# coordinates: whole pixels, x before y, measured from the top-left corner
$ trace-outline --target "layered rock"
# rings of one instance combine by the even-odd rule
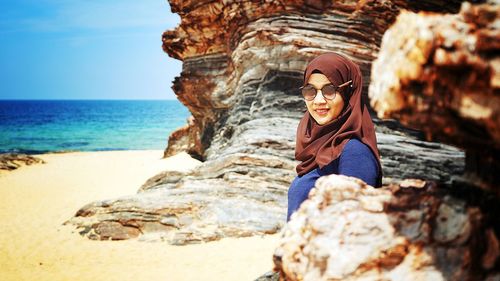
[[[467,167],[469,182],[500,194],[500,173],[500,110],[500,5],[494,1],[490,3],[475,6],[465,2],[459,14],[443,15],[403,12],[397,19],[394,25],[385,33],[378,57],[373,64],[372,72],[378,75],[373,75],[369,93],[372,104],[381,118],[391,117],[400,120],[404,124],[424,131],[427,140],[444,142],[459,146],[467,150]]]
[[[164,158],[172,156],[182,151],[192,151],[192,147],[200,146],[191,142],[196,139],[196,136],[200,134],[196,129],[194,122],[194,118],[190,115],[187,120],[187,124],[171,133],[168,139],[168,143],[167,147],[164,152]],[[199,154],[194,153],[190,152],[192,156],[199,156]]]
[[[439,188],[435,184],[421,181],[410,181],[400,185],[391,184],[380,189],[376,189],[355,178],[338,175],[329,175],[319,179],[306,200],[293,215],[275,252],[274,259],[277,271],[281,272],[281,280],[445,280],[496,280],[500,273],[499,259],[500,255],[499,238],[495,232],[500,222],[495,212],[499,211],[497,199],[491,200],[474,201],[469,194],[451,193]]]
[[[453,180],[453,185],[444,186],[442,180],[427,182],[419,180],[404,180],[398,184],[390,183],[380,189],[374,189],[358,179],[335,175],[319,178],[309,197],[292,217],[274,257],[276,270],[280,272],[281,280],[500,280],[500,232],[498,178],[499,157],[496,132],[500,123],[498,117],[498,93],[496,63],[500,38],[500,8],[498,2],[491,2],[475,6],[465,3],[459,14],[450,15],[402,13],[384,36],[378,59],[373,64],[370,91],[371,103],[380,117],[399,118],[403,123],[423,131],[427,140],[438,140],[463,147],[467,153],[466,174]]]
[[[173,89],[180,101],[189,108],[194,118],[195,125],[188,131],[182,129],[186,135],[190,135],[190,153],[198,158],[208,159],[213,152],[207,150],[214,142],[224,145],[231,137],[231,128],[252,119],[258,118],[262,110],[268,110],[267,115],[296,117],[303,108],[296,89],[301,82],[303,71],[308,61],[321,52],[331,50],[345,54],[359,64],[365,78],[369,77],[371,62],[376,57],[382,36],[401,9],[423,10],[457,11],[461,1],[344,1],[340,2],[324,1],[170,1],[172,11],[181,15],[181,24],[176,29],[163,33],[163,48],[168,55],[184,61],[181,76],[175,79]],[[258,89],[263,84],[276,85],[275,89]],[[273,111],[285,108],[286,113]],[[276,91],[285,95],[273,96]],[[370,79],[365,79],[365,89]],[[257,97],[256,92],[263,93]],[[225,133],[221,138],[216,137]]]
[[[169,171],[154,177],[145,184],[137,195],[88,204],[69,221],[82,229],[81,233],[93,239],[124,239],[136,237],[147,240],[162,239],[174,244],[193,243],[218,239],[229,236],[242,236],[260,233],[274,233],[284,226],[286,218],[286,192],[295,174],[294,148],[296,127],[306,108],[298,91],[306,64],[318,54],[329,51],[341,52],[360,65],[364,78],[365,100],[370,78],[371,61],[376,58],[383,33],[391,24],[401,9],[417,10],[422,8],[432,10],[457,9],[459,1],[422,2],[422,6],[412,1],[284,1],[171,1],[172,10],[181,15],[181,24],[174,30],[163,34],[163,48],[170,56],[184,60],[182,74],[175,79],[173,88],[178,97],[191,111],[192,119],[189,124],[172,135],[166,155],[171,155],[182,149],[205,162],[194,171],[182,174]],[[419,132],[402,128],[396,121],[383,121],[375,119],[384,173],[384,183],[400,181],[407,177],[435,180],[451,186],[463,172],[464,152],[451,146],[423,141]]]
[[[37,157],[32,156],[24,154],[10,153],[3,153],[5,154],[0,154],[0,170],[5,170],[9,171],[14,170],[22,166],[23,165],[30,165],[40,163],[44,163],[46,162]]]
[[[259,156],[242,153],[234,153],[196,168],[195,172],[184,174],[177,172],[165,172],[154,178],[141,188],[141,192],[136,195],[105,201],[95,202],[83,207],[69,223],[78,225],[81,229],[81,234],[93,239],[106,240],[106,239],[119,240],[140,237],[143,241],[161,240],[176,245],[216,240],[226,237],[239,237],[260,234],[271,234],[281,230],[286,220],[286,186],[291,180],[294,163],[274,156]],[[272,170],[273,174],[265,175]]]
[[[253,130],[246,127],[242,131],[250,135],[237,140],[247,140],[234,145],[232,150],[213,160],[206,161],[194,171],[186,173],[171,171],[164,172],[152,178],[142,186],[138,194],[121,198],[91,203],[79,210],[69,222],[82,228],[79,233],[93,239],[105,240],[109,239],[118,240],[140,237],[140,240],[163,240],[175,245],[217,240],[223,238],[276,233],[284,226],[286,219],[286,196],[289,185],[295,175],[294,167],[297,163],[278,154],[272,156],[269,152],[282,146],[284,151],[293,152],[293,136],[286,138],[277,132],[262,131],[265,127],[260,126],[258,120],[246,122]],[[439,144],[420,141],[395,135],[379,134],[381,152],[391,153],[389,158],[383,160],[384,169],[394,178],[386,177],[384,181],[396,181],[401,180],[400,176],[427,178],[451,184],[453,175],[449,172],[461,173],[463,166],[463,155],[459,150]],[[275,123],[291,126],[297,123],[286,124],[286,119],[274,118]],[[428,165],[421,165],[412,161],[416,157],[420,157]]]

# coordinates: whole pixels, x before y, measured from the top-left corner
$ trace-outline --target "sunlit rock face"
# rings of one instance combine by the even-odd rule
[[[222,147],[229,146],[235,128],[247,121],[271,116],[297,119],[305,109],[297,89],[302,82],[302,75],[306,65],[315,56],[328,50],[345,54],[359,64],[364,75],[364,88],[368,86],[371,61],[376,57],[383,34],[401,9],[422,10],[457,11],[460,1],[296,1],[170,1],[172,11],[181,15],[181,23],[178,27],[163,34],[163,48],[169,56],[184,61],[181,75],[175,79],[173,88],[178,98],[193,114],[195,126],[191,127],[189,152],[198,158],[209,159],[218,155]],[[170,144],[166,151],[175,149]]]
[[[309,197],[293,215],[274,254],[275,270],[281,273],[282,280],[302,280],[306,281],[335,280],[482,280],[498,278],[499,241],[494,228],[498,226],[499,220],[493,212],[498,211],[494,201],[475,202],[469,194],[451,195],[446,190],[438,188],[435,184],[417,180],[403,182],[399,185],[393,184],[376,189],[355,178],[338,175],[329,175],[319,179]]]
[[[320,178],[309,196],[289,222],[274,256],[276,268],[282,280],[500,280],[500,232],[498,179],[499,153],[498,128],[499,124],[498,72],[496,64],[500,53],[500,9],[498,0],[479,5],[463,4],[459,14],[400,13],[394,25],[385,33],[378,57],[373,64],[369,96],[372,105],[380,117],[391,117],[424,132],[427,140],[437,140],[457,145],[467,150],[466,174],[449,187],[445,187],[442,181],[405,180],[396,184],[391,182],[378,190],[355,178],[333,175]]]
[[[459,14],[433,14],[404,12],[400,14],[395,23],[385,34],[378,57],[373,64],[369,93],[372,105],[382,118],[393,117],[407,125],[424,131],[429,141],[433,140],[456,145],[467,150],[467,169],[469,180],[473,184],[500,194],[500,129],[500,6],[497,0],[480,5],[463,4]]]
[[[377,56],[383,34],[403,8],[411,10],[458,11],[460,1],[379,1],[170,1],[172,11],[181,15],[181,23],[176,29],[163,33],[163,49],[171,56],[184,61],[181,75],[175,79],[173,88],[178,98],[190,111],[192,116],[187,125],[171,135],[165,155],[169,156],[183,150],[205,162],[193,172],[183,173],[167,171],[149,180],[136,195],[91,203],[81,208],[70,222],[78,227],[81,234],[93,239],[123,239],[164,240],[174,244],[196,243],[220,239],[225,237],[275,233],[285,225],[287,206],[287,189],[296,175],[294,153],[296,127],[306,108],[297,89],[302,83],[302,76],[307,63],[320,53],[331,51],[342,53],[360,65],[363,75],[365,100],[370,80],[371,63]],[[384,184],[401,181],[406,178],[418,178],[437,181],[449,186],[464,172],[464,152],[452,146],[424,141],[420,132],[403,128],[397,121],[375,119],[377,138],[384,171]]]

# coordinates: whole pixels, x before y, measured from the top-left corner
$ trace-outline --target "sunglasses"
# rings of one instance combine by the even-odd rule
[[[300,87],[299,89],[300,89],[305,100],[310,101],[314,100],[317,94],[318,90],[322,92],[321,93],[325,100],[333,100],[335,97],[338,89],[345,86],[350,84],[353,81],[351,80],[348,81],[338,86],[331,84],[324,85],[321,89],[317,89],[313,86],[309,84],[305,86]]]

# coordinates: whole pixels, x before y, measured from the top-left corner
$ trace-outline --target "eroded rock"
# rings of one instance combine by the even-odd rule
[[[163,49],[169,56],[183,61],[183,69],[180,76],[175,79],[173,89],[178,98],[192,113],[194,125],[190,125],[188,130],[183,130],[183,135],[190,137],[188,150],[193,154],[198,154],[201,159],[208,159],[231,139],[233,129],[250,120],[269,116],[299,118],[304,106],[297,89],[300,85],[304,68],[312,58],[325,51],[336,51],[349,57],[360,66],[364,77],[364,89],[369,85],[371,62],[376,58],[382,37],[401,9],[457,12],[461,1],[350,1],[335,2],[323,0],[317,1],[296,0],[292,1],[182,1],[170,0],[171,11],[181,15],[181,23],[173,30],[166,31],[163,35]],[[175,146],[173,139],[169,146]]]
[[[424,185],[402,187],[395,184],[376,189],[355,178],[338,175],[329,175],[319,179],[309,197],[292,217],[275,252],[276,271],[280,271],[284,280],[481,280],[487,276],[497,274],[500,269],[498,265],[497,236],[492,230],[484,232],[484,228],[497,227],[499,221],[482,208],[467,200],[452,195],[430,181]]]
[[[241,237],[259,234],[274,234],[282,228],[286,220],[286,199],[287,185],[293,175],[293,165],[274,156],[265,156],[257,157],[249,154],[235,153],[201,165],[196,170],[181,178],[177,178],[178,172],[167,172],[174,180],[161,174],[159,178],[154,178],[144,185],[140,193],[116,199],[91,203],[78,211],[75,217],[67,221],[84,230],[80,233],[94,239],[108,240],[106,239],[120,240],[124,237],[133,238],[140,235],[139,239],[148,241],[161,240],[177,245],[212,241],[227,237]],[[261,176],[271,169],[276,169],[271,176]],[[138,230],[131,233],[130,227]]]
[[[498,1],[490,1],[480,5],[463,4],[459,14],[437,14],[402,12],[398,17],[394,25],[385,33],[379,54],[372,67],[372,80],[369,93],[372,105],[381,118],[391,117],[399,120],[406,125],[424,131],[428,141],[438,141],[459,146],[467,152],[466,179],[469,183],[500,194],[498,187],[500,183],[500,122],[500,8]]]
[[[41,159],[30,155],[14,153],[3,153],[5,154],[0,154],[0,170],[5,170],[9,171],[14,170],[18,168],[22,165],[29,165],[41,163],[40,164],[46,163]]]
[[[275,232],[285,224],[287,190],[296,173],[294,155],[296,127],[306,108],[298,90],[303,78],[303,71],[310,60],[320,53],[334,51],[344,54],[360,65],[363,75],[365,100],[370,77],[371,62],[376,58],[383,34],[402,9],[417,10],[458,10],[460,1],[281,1],[170,1],[172,10],[181,16],[181,25],[163,34],[163,48],[168,55],[184,61],[181,75],[174,80],[173,89],[179,100],[193,113],[189,123],[171,136],[166,156],[183,149],[205,162],[194,171],[181,174],[168,172],[156,176],[148,181],[135,196],[101,202],[92,203],[85,207],[70,221],[82,229],[95,228],[102,222],[134,222],[144,240],[165,239],[175,244],[208,241],[228,236],[249,235]],[[451,146],[423,141],[418,132],[403,128],[396,122],[375,120],[384,173],[384,183],[397,182],[407,177],[439,181],[450,186],[463,172],[465,153]],[[158,231],[146,231],[151,219],[156,225],[168,223],[172,228]],[[192,209],[184,206],[190,202]]]
[[[101,223],[107,224],[111,221],[121,223],[125,229],[120,231],[118,224],[113,224],[116,237],[108,230],[102,237],[97,231],[85,231],[81,233],[93,239],[121,239],[131,226],[138,228],[140,239],[150,240],[164,240],[174,244],[182,244],[216,240],[225,237],[277,233],[286,223],[287,190],[295,175],[296,162],[293,158],[294,139],[292,134],[287,136],[280,133],[277,125],[275,132],[268,130],[266,126],[260,126],[260,122],[272,120],[277,123],[285,124],[290,119],[276,118],[264,120],[260,119],[247,122],[233,140],[235,144],[222,149],[219,157],[208,160],[191,172],[165,171],[148,180],[141,188],[138,194],[121,198],[92,203],[82,208],[69,222],[81,229],[97,228]],[[420,141],[407,137],[379,133],[379,149],[388,156],[381,160],[387,176],[384,181],[399,182],[405,177],[417,176],[421,179],[439,180],[451,186],[454,177],[461,173],[464,165],[463,154],[458,149],[445,145]],[[424,165],[414,159],[421,159]]]

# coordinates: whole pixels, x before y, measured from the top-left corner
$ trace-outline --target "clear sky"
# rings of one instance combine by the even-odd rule
[[[182,62],[169,57],[162,49],[161,35],[166,30],[173,29],[180,23],[180,17],[176,14],[172,14],[168,0],[0,0],[0,99],[176,99],[171,88],[174,76],[179,76],[182,66]]]

